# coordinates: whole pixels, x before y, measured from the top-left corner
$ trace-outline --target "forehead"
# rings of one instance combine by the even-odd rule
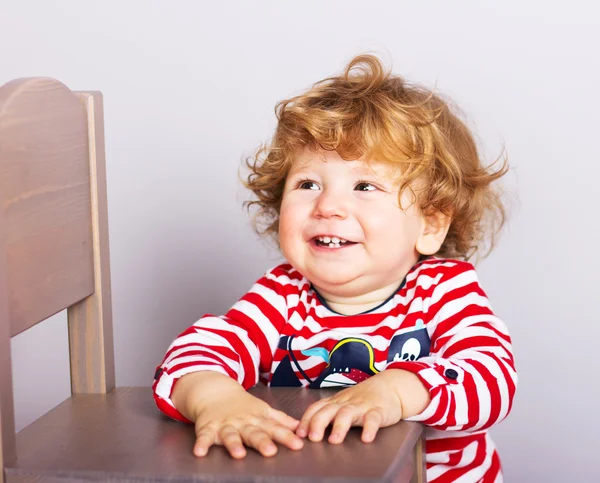
[[[336,151],[317,151],[305,150],[295,156],[289,172],[290,175],[307,171],[326,169],[328,165],[337,167],[344,166],[349,172],[358,176],[372,176],[384,178],[399,178],[401,175],[400,167],[392,163],[375,160],[361,158],[349,160],[343,159]]]

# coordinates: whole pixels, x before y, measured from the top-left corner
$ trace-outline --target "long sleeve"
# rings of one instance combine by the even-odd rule
[[[422,413],[409,419],[438,429],[475,431],[488,428],[505,418],[510,411],[517,384],[517,378],[512,351],[511,340],[505,325],[492,311],[485,293],[480,287],[476,273],[471,264],[464,262],[456,262],[447,268],[431,283],[435,286],[428,297],[423,297],[423,305],[427,319],[426,324],[431,340],[430,355],[413,362],[391,362],[386,368],[398,368],[414,372],[430,392],[431,402]]]
[[[174,385],[179,378],[189,373],[200,371],[216,371],[235,379],[247,390],[258,382],[260,374],[269,372],[273,355],[278,343],[279,335],[287,320],[286,287],[285,280],[287,278],[285,269],[280,266],[268,272],[223,316],[205,315],[177,337],[169,347],[161,365],[157,367],[153,388],[155,400],[159,409],[172,418],[183,421],[187,421],[175,408],[171,400]]]

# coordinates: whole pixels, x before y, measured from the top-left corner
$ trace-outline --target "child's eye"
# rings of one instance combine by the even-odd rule
[[[318,185],[314,182],[309,180],[303,180],[299,183],[298,187],[299,189],[308,190],[316,190],[318,189]]]
[[[372,191],[378,189],[373,184],[366,182],[360,182],[355,186],[355,190],[360,191]]]

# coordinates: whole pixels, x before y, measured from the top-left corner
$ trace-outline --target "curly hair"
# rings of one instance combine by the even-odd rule
[[[412,190],[414,200],[423,213],[442,212],[451,218],[448,234],[436,256],[469,260],[487,241],[489,254],[505,221],[505,210],[498,189],[491,185],[508,171],[507,158],[498,159],[489,166],[482,165],[473,135],[450,106],[450,102],[422,86],[407,83],[404,79],[385,70],[380,60],[372,55],[359,55],[350,61],[343,74],[317,82],[306,93],[279,102],[275,109],[278,122],[273,138],[268,145],[263,145],[245,162],[250,171],[243,183],[254,193],[255,199],[244,202],[247,209],[255,208],[254,225],[259,234],[272,234],[277,241],[280,210],[286,177],[297,154],[305,150],[334,150],[344,159],[378,160],[400,165],[402,174],[400,194],[407,188]],[[423,187],[415,192],[416,181]],[[492,169],[500,161],[499,169]]]

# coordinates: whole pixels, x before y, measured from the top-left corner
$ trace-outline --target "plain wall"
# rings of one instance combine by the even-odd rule
[[[582,1],[556,2],[556,7],[544,1],[464,2],[333,1],[275,2],[60,1],[0,0],[0,84],[19,76],[52,76],[75,90],[100,90],[104,93],[117,385],[148,385],[168,345],[177,334],[204,313],[223,313],[268,268],[278,262],[278,254],[255,236],[240,203],[247,198],[236,176],[242,159],[270,137],[275,124],[273,108],[278,100],[300,92],[317,80],[339,72],[354,54],[370,51],[379,52],[398,74],[450,95],[467,114],[486,160],[492,161],[505,148],[513,170],[506,178],[511,218],[496,250],[477,267],[496,312],[506,321],[513,337],[520,382],[513,413],[493,431],[509,482],[565,482],[593,480],[600,430],[597,405],[600,365],[594,349],[600,336],[598,273],[599,219],[596,204],[600,171],[600,150],[598,146],[600,69],[597,48],[600,43],[600,8]],[[12,340],[18,428],[22,427],[69,395],[66,324],[63,313]]]

